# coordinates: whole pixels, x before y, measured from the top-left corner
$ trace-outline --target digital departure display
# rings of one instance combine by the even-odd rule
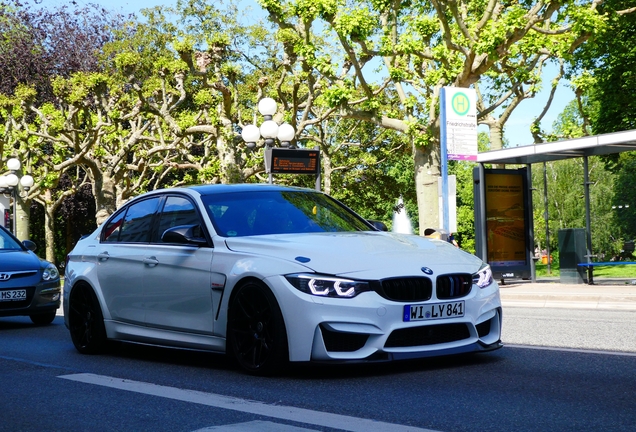
[[[293,149],[289,149],[271,148],[270,171],[272,173],[301,174],[316,174],[320,171],[319,154],[319,150]]]

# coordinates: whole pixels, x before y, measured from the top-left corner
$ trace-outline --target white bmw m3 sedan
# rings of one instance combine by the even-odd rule
[[[492,350],[500,348],[502,313],[498,286],[486,263],[444,241],[381,231],[335,199],[314,190],[259,184],[207,185],[151,191],[128,202],[94,232],[79,241],[67,258],[63,303],[66,323],[74,346],[82,353],[101,353],[110,340],[229,353],[249,374],[273,374],[288,362],[359,362],[386,361]]]

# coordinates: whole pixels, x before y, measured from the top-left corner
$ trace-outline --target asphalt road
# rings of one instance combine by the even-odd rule
[[[107,355],[83,356],[74,350],[60,316],[48,327],[34,327],[27,318],[0,318],[0,431],[261,431],[348,431],[380,432],[429,430],[446,431],[582,431],[591,430],[633,431],[636,420],[636,345],[633,340],[636,317],[634,312],[510,308],[504,309],[504,348],[488,354],[435,359],[406,363],[354,366],[291,366],[285,375],[274,378],[258,378],[245,375],[222,355],[121,344]]]

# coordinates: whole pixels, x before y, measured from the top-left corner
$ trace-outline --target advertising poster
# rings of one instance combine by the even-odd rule
[[[512,174],[485,173],[485,181],[486,225],[488,262],[494,266],[517,266],[526,264],[526,246],[525,223],[524,194],[524,180],[522,175]]]

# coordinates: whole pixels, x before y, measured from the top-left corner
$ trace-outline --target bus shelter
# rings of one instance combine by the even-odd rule
[[[636,130],[625,131],[554,142],[523,146],[479,153],[477,159],[482,178],[484,178],[484,164],[505,165],[526,165],[528,177],[531,181],[531,164],[575,158],[583,158],[585,214],[586,223],[585,232],[586,254],[586,262],[590,265],[593,256],[592,247],[590,201],[590,187],[588,163],[588,157],[595,156],[607,155],[629,151],[636,151]],[[477,237],[487,239],[488,235],[486,231],[486,208],[483,204],[480,209],[481,217],[476,217],[476,223]],[[530,218],[526,234],[530,241],[526,257],[526,262],[532,262],[532,258],[534,241],[532,211],[528,213]],[[484,203],[486,191],[482,180],[480,187],[476,188],[476,202]],[[486,240],[477,245],[477,255],[483,258],[488,256]],[[593,285],[593,266],[587,265],[588,283]],[[532,189],[532,183],[528,180],[525,187]],[[532,265],[532,279],[535,279],[534,265]],[[531,190],[526,191],[531,198]],[[530,209],[533,204],[530,198]]]

